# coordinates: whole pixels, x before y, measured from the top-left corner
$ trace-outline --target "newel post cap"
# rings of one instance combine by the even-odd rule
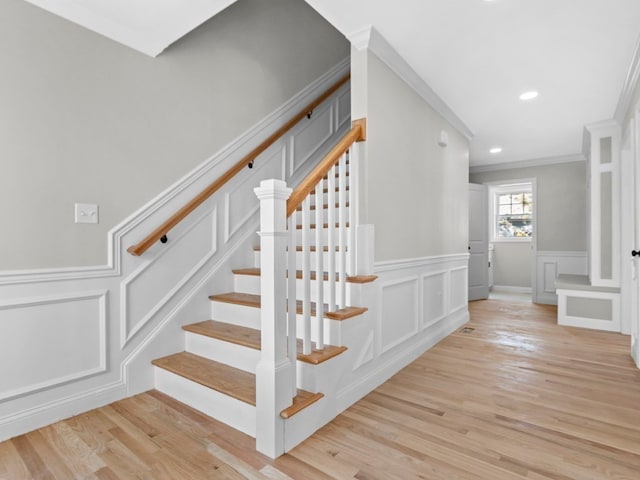
[[[292,189],[287,187],[286,182],[276,179],[269,179],[261,181],[260,186],[255,188],[254,191],[259,200],[268,199],[276,199],[287,200],[290,196],[292,192]]]

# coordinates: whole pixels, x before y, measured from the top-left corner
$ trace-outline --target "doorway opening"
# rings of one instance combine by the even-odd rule
[[[536,243],[536,178],[502,180],[484,184],[484,210],[481,218],[470,219],[470,251],[472,258],[479,248],[486,249],[482,256],[488,260],[483,264],[477,261],[473,265],[470,259],[470,294],[471,292],[471,277],[477,283],[479,278],[486,278],[486,296],[475,295],[475,299],[486,298],[504,301],[532,303],[535,296],[536,276],[535,265]],[[483,223],[486,243],[472,242],[478,234],[471,231],[478,228],[478,223]],[[487,269],[486,276],[472,271],[473,268]],[[478,215],[481,211],[470,203],[470,209],[474,209],[474,215]],[[472,185],[470,192],[481,186]]]

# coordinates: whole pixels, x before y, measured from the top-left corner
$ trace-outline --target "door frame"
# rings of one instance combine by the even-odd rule
[[[621,178],[620,186],[621,224],[621,255],[620,276],[621,334],[632,335],[632,319],[637,316],[637,297],[639,293],[632,290],[637,289],[638,264],[628,254],[639,246],[635,244],[636,228],[636,194],[635,183],[637,175],[637,156],[635,119],[631,118],[628,129],[624,132],[621,144],[620,174]]]
[[[492,238],[493,222],[492,218],[493,206],[493,200],[491,191],[491,187],[495,187],[503,185],[512,185],[527,183],[531,183],[531,188],[533,200],[532,229],[533,233],[530,244],[531,254],[530,260],[531,262],[531,300],[533,304],[537,298],[537,239],[538,235],[537,230],[538,223],[537,220],[538,204],[537,177],[529,177],[525,178],[508,178],[490,181],[483,183],[488,187],[487,191],[488,199],[487,197],[488,215],[487,222],[489,230],[489,243],[492,243]]]

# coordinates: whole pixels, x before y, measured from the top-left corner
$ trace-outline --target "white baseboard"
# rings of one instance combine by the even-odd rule
[[[122,399],[127,396],[126,385],[121,381],[92,390],[80,393],[38,405],[32,408],[23,410],[15,414],[0,418],[0,442],[43,427],[84,412],[90,409],[98,408]]]
[[[500,285],[494,285],[491,289],[491,291],[497,293],[501,292],[508,293],[514,293],[531,294],[533,290],[529,287],[508,286]]]

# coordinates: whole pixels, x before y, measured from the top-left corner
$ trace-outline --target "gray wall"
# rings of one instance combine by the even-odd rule
[[[536,238],[538,251],[574,251],[583,252],[587,250],[586,208],[587,204],[586,183],[586,162],[572,162],[544,166],[521,168],[516,168],[479,173],[472,173],[468,176],[471,183],[483,183],[531,178],[537,178],[537,215]]]
[[[532,251],[530,242],[494,242],[493,266],[494,286],[506,286],[531,288]]]
[[[381,261],[460,253],[466,253],[468,244],[468,141],[425,102],[422,98],[391,70],[374,54],[367,50],[352,50],[352,118],[367,117],[367,140],[364,144],[366,159],[363,166],[360,211],[361,223],[375,225],[375,261]],[[437,145],[438,135],[443,128],[449,134],[449,147],[443,148]]]
[[[19,0],[3,0],[0,4],[0,185],[0,215],[3,225],[0,241],[0,270],[98,265],[106,263],[107,231],[252,126],[350,54],[347,40],[303,2],[298,0],[241,0],[152,59]],[[100,225],[74,225],[72,205],[76,202],[100,204]]]

